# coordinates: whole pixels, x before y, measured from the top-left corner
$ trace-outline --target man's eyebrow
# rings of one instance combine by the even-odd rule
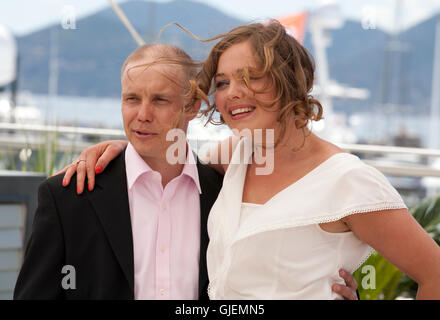
[[[123,97],[128,96],[137,96],[137,94],[133,92],[122,92],[122,96],[125,96]]]
[[[153,94],[153,98],[171,98],[175,96],[175,94],[169,93],[155,93],[157,94]]]

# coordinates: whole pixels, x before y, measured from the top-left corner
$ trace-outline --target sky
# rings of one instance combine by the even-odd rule
[[[314,10],[321,5],[331,2],[339,3],[342,15],[347,18],[363,21],[373,24],[378,28],[392,32],[396,26],[394,19],[395,5],[397,1],[401,3],[401,10],[399,28],[408,28],[440,12],[440,0],[193,0],[212,6],[228,14],[246,21],[277,17],[304,10]],[[32,32],[54,23],[60,23],[64,12],[73,9],[77,18],[92,14],[109,5],[109,0],[3,0],[0,3],[0,25],[4,25],[18,36]],[[157,0],[157,2],[167,2],[170,0]],[[117,0],[118,4],[127,0]]]

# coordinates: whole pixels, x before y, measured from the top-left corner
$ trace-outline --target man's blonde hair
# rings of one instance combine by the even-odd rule
[[[129,63],[137,60],[141,60],[150,57],[154,57],[155,61],[151,63],[139,66],[147,66],[160,63],[167,64],[172,64],[181,66],[186,77],[185,81],[188,81],[196,77],[199,65],[182,49],[176,46],[157,43],[149,43],[139,47],[130,54],[124,62],[121,71],[121,78],[124,73]]]
[[[161,64],[173,66],[173,65],[183,71],[184,79],[177,79],[175,74],[169,74],[163,73],[164,76],[184,90],[184,97],[186,102],[182,110],[177,117],[179,122],[185,115],[194,114],[194,106],[198,100],[192,91],[191,82],[194,82],[201,64],[196,62],[182,49],[176,46],[157,43],[150,43],[139,47],[130,54],[123,64],[121,71],[121,81],[125,72],[127,71],[127,77],[130,78],[128,72],[133,68],[137,68],[142,67],[147,68],[153,65]],[[133,66],[126,70],[128,65],[136,61],[140,61],[141,63],[138,65]],[[153,61],[146,63],[142,63],[141,61],[149,58]]]

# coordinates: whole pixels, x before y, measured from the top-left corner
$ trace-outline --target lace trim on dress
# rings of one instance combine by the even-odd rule
[[[241,235],[232,242],[231,246],[237,241],[261,232],[265,232],[284,228],[288,228],[298,226],[303,226],[311,224],[316,224],[336,221],[353,214],[364,213],[387,210],[407,208],[403,202],[385,202],[379,204],[363,206],[359,206],[355,208],[347,209],[342,212],[341,213],[326,217],[323,216],[310,219],[305,219],[302,221],[297,221],[299,220],[288,222],[284,221],[277,224],[272,224],[268,227],[257,227],[249,230]],[[216,299],[214,296],[216,292],[216,287],[215,283],[219,276],[215,276],[213,280],[208,285],[207,293],[210,299]],[[371,248],[354,270],[357,270],[370,256],[375,250]]]
[[[361,261],[354,269],[353,272],[360,268],[368,259],[375,251],[374,248],[370,247],[370,248]]]
[[[217,300],[217,298],[215,296],[216,288],[215,290],[215,285],[211,284],[211,281],[208,285],[207,291],[209,299],[212,300]]]
[[[247,230],[238,235],[234,242],[253,235],[257,233],[270,231],[278,229],[283,229],[292,227],[303,226],[313,224],[332,222],[339,220],[347,216],[360,213],[365,213],[386,210],[398,209],[407,208],[403,202],[385,202],[377,204],[374,205],[358,206],[354,208],[344,209],[343,212],[331,215],[332,216],[321,216],[313,218],[308,218],[300,219],[293,217],[290,219],[284,219],[277,223],[273,223],[268,226],[267,225],[254,227]]]
[[[401,202],[394,202],[392,203],[388,202],[384,202],[386,203],[382,203],[374,205],[373,206],[369,205],[365,207],[359,207],[356,209],[349,209],[343,213],[331,217],[323,218],[323,222],[330,222],[336,221],[347,216],[360,213],[365,213],[379,211],[396,209],[407,208],[406,205]]]

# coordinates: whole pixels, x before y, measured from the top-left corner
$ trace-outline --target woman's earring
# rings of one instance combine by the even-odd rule
[[[220,114],[220,120],[216,123],[219,125],[225,124],[225,122],[221,114],[218,110],[216,105],[215,104],[214,102],[213,107],[214,108],[213,115],[216,111],[217,112]]]

